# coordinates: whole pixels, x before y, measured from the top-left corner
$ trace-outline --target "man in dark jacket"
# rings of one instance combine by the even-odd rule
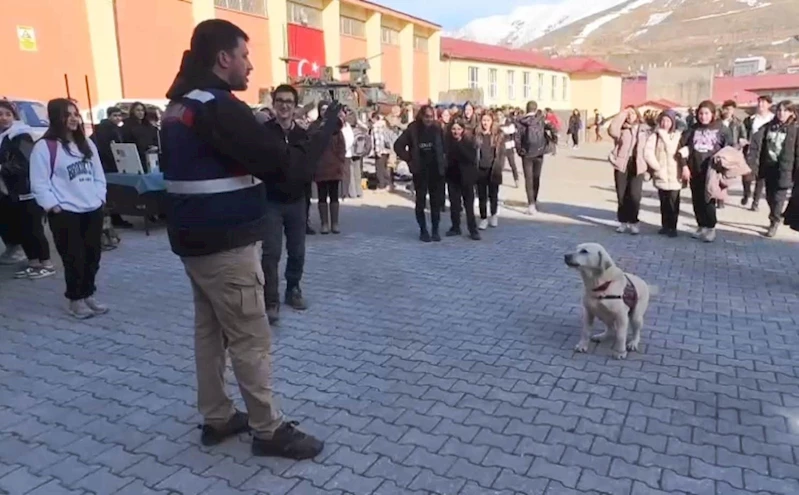
[[[269,228],[264,182],[304,181],[312,176],[316,162],[333,131],[338,107],[331,105],[330,122],[305,144],[291,144],[258,122],[250,108],[231,93],[247,89],[250,65],[246,34],[229,21],[214,19],[199,23],[192,34],[190,50],[184,52],[180,69],[166,96],[171,100],[162,120],[162,159],[167,190],[168,235],[172,250],[180,257],[192,286],[195,310],[195,356],[198,384],[198,408],[204,419],[201,438],[203,445],[214,445],[249,429],[253,430],[252,455],[308,459],[321,453],[324,443],[296,428],[296,422],[284,420],[272,397],[270,354],[270,331],[264,304],[264,279],[259,250]],[[225,390],[226,347],[249,414],[237,411]]]
[[[526,114],[518,120],[515,142],[517,152],[522,158],[523,169],[528,205],[528,214],[532,215],[537,212],[537,204],[540,185],[540,178],[547,147],[550,142],[556,142],[556,131],[539,112],[537,102],[529,101],[526,107]]]
[[[300,286],[304,265],[307,212],[306,201],[306,183],[301,181],[293,181],[287,179],[266,183],[267,212],[268,232],[263,241],[262,266],[266,280],[265,285],[266,312],[270,323],[275,323],[279,318],[279,280],[278,267],[283,245],[283,234],[285,231],[287,258],[285,273],[286,284],[285,303],[297,310],[303,310],[307,308]],[[295,123],[294,114],[298,99],[298,92],[291,85],[279,85],[272,94],[274,118],[265,122],[266,129],[272,135],[286,140],[289,145],[304,145],[308,139],[308,132]]]
[[[123,112],[117,107],[113,106],[108,108],[106,112],[107,118],[103,120],[95,127],[91,137],[97,147],[102,166],[105,173],[116,173],[118,171],[111,147],[112,143],[123,143],[121,127],[120,126],[123,119]],[[110,217],[113,226],[119,228],[131,228],[133,225],[125,220],[118,214],[112,214]]]

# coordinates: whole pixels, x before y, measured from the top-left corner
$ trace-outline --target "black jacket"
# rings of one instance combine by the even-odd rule
[[[783,123],[776,119],[764,126],[757,132],[751,148],[756,151],[758,177],[773,182],[780,189],[790,189],[793,184],[793,178],[797,153],[797,135],[798,129],[795,121]]]
[[[114,173],[118,171],[111,147],[112,142],[123,143],[122,129],[108,119],[104,119],[95,127],[91,138],[94,142],[98,150],[98,154],[102,164],[104,172],[109,173]],[[141,164],[146,167],[146,162]]]
[[[710,165],[710,160],[718,151],[727,146],[734,146],[729,129],[718,120],[716,120],[705,126],[697,123],[682,135],[678,150],[687,147],[689,152],[688,158],[686,162],[691,172],[694,177],[704,176]]]
[[[123,142],[135,144],[139,153],[142,166],[145,172],[149,172],[147,157],[147,152],[149,148],[158,146],[158,129],[146,120],[140,122],[132,116],[124,121],[121,131]]]
[[[478,172],[477,161],[478,155],[475,141],[472,137],[465,134],[459,142],[453,138],[449,139],[446,153],[447,165],[446,176],[447,180],[466,186],[473,186],[477,182]]]
[[[528,114],[519,119],[516,125],[517,131],[515,138],[515,143],[517,152],[520,156],[528,158],[537,158],[545,155],[547,151],[547,146],[549,142],[556,141],[556,132],[543,116],[538,114]]]
[[[232,160],[256,177],[268,183],[288,180],[304,182],[311,182],[322,153],[336,130],[337,119],[328,119],[321,128],[302,144],[292,144],[257,121],[250,107],[234,97],[225,100],[216,99],[208,103],[206,111],[193,125],[193,129],[220,154]],[[213,74],[191,69],[185,55],[181,70],[166,95],[168,99],[177,99],[195,89],[212,88],[230,91],[230,85]],[[330,105],[328,112],[338,111],[335,105]]]
[[[399,159],[407,163],[412,174],[416,175],[424,171],[424,166],[422,163],[418,145],[420,128],[423,124],[417,121],[413,121],[408,127],[396,140],[393,147],[396,154]],[[431,130],[434,134],[434,150],[436,157],[437,168],[439,175],[444,176],[447,165],[445,157],[444,144],[444,133],[439,124],[435,123],[431,126]]]
[[[306,189],[307,182],[283,178],[283,180],[275,181],[266,183],[266,194],[269,201],[281,203],[292,203],[305,199]],[[284,139],[289,145],[296,146],[305,146],[309,138],[309,134],[307,130],[295,124],[286,132],[275,119],[273,119],[264,124],[268,132],[276,139]]]
[[[16,136],[10,139],[7,136],[0,145],[0,176],[7,187],[10,198],[15,201],[22,201],[32,199],[30,186],[29,171],[29,162],[30,156],[33,146],[33,140],[30,134],[24,133]]]

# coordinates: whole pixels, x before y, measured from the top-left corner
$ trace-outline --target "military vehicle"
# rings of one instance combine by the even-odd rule
[[[385,85],[381,83],[370,83],[366,72],[371,68],[367,58],[359,58],[344,63],[338,66],[339,74],[349,76],[347,81],[335,80],[333,67],[322,67],[321,72],[321,77],[304,77],[295,79],[291,82],[297,89],[299,93],[299,106],[306,108],[311,108],[322,100],[337,100],[351,109],[359,115],[377,110],[382,114],[389,114],[391,107],[401,103],[401,98],[385,90]]]

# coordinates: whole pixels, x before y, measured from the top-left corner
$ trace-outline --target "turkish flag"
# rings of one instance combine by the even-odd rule
[[[289,78],[306,77],[320,77],[322,68],[325,64],[325,49],[324,34],[322,30],[294,24],[289,24],[287,29],[288,39],[288,53],[289,57],[288,74]]]

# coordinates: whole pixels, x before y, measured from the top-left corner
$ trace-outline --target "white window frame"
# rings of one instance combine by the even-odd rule
[[[300,25],[322,30],[322,12],[320,9],[289,1],[287,3],[287,19],[288,23]]]
[[[399,45],[399,31],[395,29],[385,26],[381,26],[381,43],[384,44],[395,45]]]
[[[544,88],[544,74],[540,73],[538,73],[538,82],[537,101],[540,101],[539,102],[543,100]]]
[[[358,19],[342,15],[340,18],[340,31],[342,35],[344,35],[361,38],[365,38],[365,21]]]
[[[479,89],[479,67],[469,66],[467,70],[468,70],[468,85],[469,89]]]
[[[267,0],[214,0],[214,4],[216,7],[260,16],[266,17],[268,12],[267,7]]]
[[[568,93],[569,85],[568,87],[569,80],[567,76],[562,76],[562,91],[563,101],[567,101],[569,99],[568,97]]]
[[[531,90],[531,74],[528,70],[523,73],[523,97],[526,101],[531,98],[532,91]]]
[[[551,79],[551,101],[556,101],[557,99],[557,76],[552,74]]]
[[[414,51],[427,52],[428,50],[428,38],[424,36],[414,35]]]
[[[498,91],[497,85],[498,73],[497,69],[489,69],[488,78],[488,91],[490,99],[497,99],[497,89]]]
[[[509,70],[506,72],[507,82],[507,96],[509,102],[516,100],[515,93],[515,70]]]

